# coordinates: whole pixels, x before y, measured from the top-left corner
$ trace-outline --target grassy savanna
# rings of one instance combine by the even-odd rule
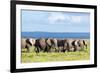
[[[56,61],[69,61],[82,60],[89,60],[90,58],[90,44],[89,40],[85,40],[88,42],[88,48],[84,50],[73,52],[64,52],[66,53],[58,52],[60,53],[55,52],[47,53],[41,52],[37,54],[36,52],[35,54],[34,47],[31,47],[31,49],[29,53],[26,52],[26,49],[22,49],[22,55],[21,59],[22,63],[26,63],[39,62],[43,62]]]

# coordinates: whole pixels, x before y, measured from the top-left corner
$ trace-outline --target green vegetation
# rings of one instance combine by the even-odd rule
[[[43,62],[56,61],[69,61],[82,60],[89,60],[90,58],[90,49],[88,45],[88,48],[82,51],[70,52],[61,53],[63,52],[56,53],[58,52],[45,53],[43,52],[38,53],[38,54],[34,52],[34,47],[31,47],[31,49],[29,53],[26,52],[26,49],[22,49],[22,63],[26,63],[39,62]]]

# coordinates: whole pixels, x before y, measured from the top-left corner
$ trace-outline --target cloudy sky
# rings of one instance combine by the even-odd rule
[[[53,32],[89,32],[90,30],[90,15],[89,13],[85,13],[71,12],[58,12],[50,11],[52,12],[48,11],[38,11],[26,10],[22,10],[21,12],[22,16],[21,14],[22,18],[21,16],[22,20],[21,18],[22,22],[22,32],[31,32],[38,31]]]

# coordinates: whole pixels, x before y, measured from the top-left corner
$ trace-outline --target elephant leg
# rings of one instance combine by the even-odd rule
[[[52,52],[51,49],[53,48],[50,46],[48,46],[48,50],[46,51],[51,52]]]
[[[27,49],[27,52],[29,52],[29,48],[26,44],[25,48]]]
[[[82,47],[82,51],[84,51],[85,47],[84,49],[84,44]]]
[[[52,52],[52,47],[50,46],[48,46],[48,52]]]
[[[58,53],[60,51],[60,47],[58,47]]]
[[[48,47],[45,47],[43,50],[43,52],[48,52]]]
[[[85,46],[87,50],[87,43]]]
[[[69,47],[68,52],[71,52],[76,51],[75,48],[76,47]]]
[[[66,51],[69,52],[70,52],[71,47],[67,47]]]
[[[34,51],[37,53],[39,53],[38,47],[35,47],[36,50]]]
[[[74,46],[74,52],[77,51],[77,46]]]
[[[66,50],[64,49],[62,51],[64,54]]]
[[[58,48],[56,46],[55,48],[55,52],[58,52]]]
[[[64,47],[63,46],[61,50],[62,50],[63,53],[64,51]]]
[[[60,47],[59,52],[62,52],[62,47]]]
[[[39,53],[40,52],[40,48],[38,47],[36,47],[36,53]]]

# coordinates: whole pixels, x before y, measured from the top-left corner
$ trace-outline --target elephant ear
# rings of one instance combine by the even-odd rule
[[[31,44],[30,39],[26,39],[26,43],[32,46],[32,42]]]
[[[55,44],[56,42],[57,44],[57,39],[53,39]]]
[[[45,39],[40,39],[40,41],[39,41],[41,46],[45,46],[46,44]]]
[[[78,45],[78,41],[76,39],[75,43],[76,47]]]
[[[53,45],[51,43],[51,39],[47,39],[46,42],[48,45]]]

